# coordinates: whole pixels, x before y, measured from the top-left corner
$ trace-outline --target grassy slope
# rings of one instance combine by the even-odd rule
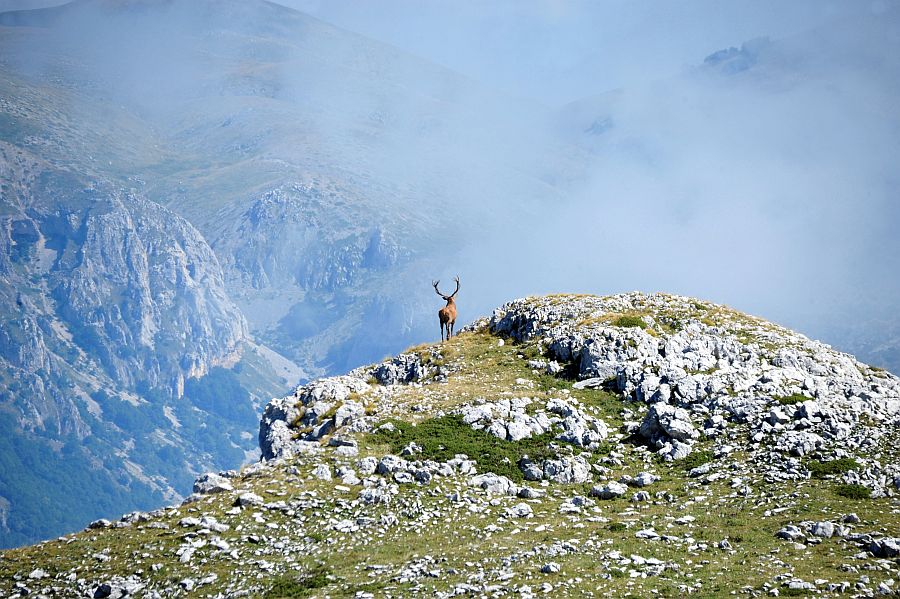
[[[696,597],[718,597],[737,590],[740,595],[784,575],[809,581],[854,582],[868,574],[870,588],[898,574],[897,561],[854,558],[859,546],[836,538],[803,548],[775,538],[773,533],[786,524],[809,520],[836,520],[853,511],[863,520],[854,530],[900,536],[900,503],[895,499],[848,499],[835,494],[836,482],[826,477],[789,486],[769,484],[746,466],[738,452],[714,464],[723,477],[706,485],[688,477],[683,464],[663,465],[638,446],[614,443],[610,453],[590,459],[611,468],[608,479],[651,469],[662,479],[648,488],[652,501],[632,504],[625,498],[598,502],[576,514],[559,513],[563,500],[588,491],[585,487],[548,484],[546,497],[530,501],[534,518],[506,519],[503,511],[523,499],[490,496],[466,486],[464,478],[439,478],[426,485],[400,485],[400,494],[390,506],[367,507],[353,503],[358,489],[339,489],[340,481],[318,481],[309,476],[314,463],[353,463],[327,454],[317,458],[301,457],[258,476],[236,480],[236,488],[252,490],[270,501],[299,501],[293,515],[261,508],[246,508],[238,515],[228,515],[234,494],[210,496],[197,503],[168,510],[161,520],[172,528],[151,528],[145,523],[126,528],[87,531],[41,545],[3,552],[0,562],[0,595],[8,595],[16,577],[26,577],[38,565],[52,576],[74,570],[79,578],[101,582],[110,576],[138,573],[153,587],[168,587],[189,576],[196,580],[215,572],[217,580],[194,591],[192,596],[209,596],[243,587],[265,596],[353,596],[359,591],[398,596],[452,589],[456,584],[487,582],[513,587],[529,585],[537,592],[548,582],[555,593],[571,596],[681,596],[690,587]],[[402,387],[385,416],[418,422],[475,397],[560,396],[571,383],[531,372],[525,361],[535,350],[506,343],[483,333],[464,333],[444,345],[440,361],[451,370],[448,384]],[[235,558],[206,546],[197,550],[190,564],[180,563],[175,551],[190,529],[176,525],[182,517],[212,515],[232,527],[219,535],[240,553]],[[603,391],[569,391],[613,427],[622,424],[621,409],[642,410]],[[646,568],[608,557],[613,549],[625,557],[656,558],[670,565],[660,575],[647,575]],[[360,455],[382,456],[389,449],[380,435],[360,435]],[[356,532],[342,533],[331,529],[336,522],[362,516],[375,518]],[[675,541],[637,539],[634,532],[648,528],[680,538]],[[441,576],[404,577],[402,570],[414,563]],[[544,552],[558,540],[579,549],[551,557]],[[750,497],[742,497],[730,484],[738,476],[754,489]],[[552,561],[562,566],[558,574],[541,574],[540,565]],[[399,517],[397,525],[381,527],[378,520],[389,512]],[[31,589],[54,586],[47,578],[41,583],[25,580]],[[455,491],[471,499],[456,503],[447,496]],[[697,518],[690,524],[676,524],[675,519],[688,515]],[[726,538],[734,549],[725,551],[715,545]],[[412,350],[428,353],[431,347],[421,346]],[[276,544],[287,539],[292,550]],[[767,509],[787,508],[765,516]]]

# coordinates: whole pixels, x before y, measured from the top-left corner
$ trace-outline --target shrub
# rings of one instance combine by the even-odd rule
[[[611,522],[608,527],[609,531],[614,532],[621,532],[626,530],[628,526],[622,522]]]
[[[835,489],[835,493],[840,496],[852,499],[867,499],[871,497],[871,490],[864,486],[857,484],[839,484]]]
[[[690,470],[699,466],[714,461],[714,456],[712,452],[708,450],[702,451],[695,451],[686,457],[675,462],[685,470]]]
[[[612,322],[613,326],[624,327],[635,327],[643,329],[647,328],[647,324],[640,316],[624,315],[626,316],[621,316]]]
[[[806,464],[813,478],[823,478],[826,476],[840,474],[856,469],[860,468],[860,464],[851,458],[843,458],[827,461],[811,460]]]
[[[393,431],[381,430],[373,434],[376,441],[389,445],[393,453],[398,453],[412,441],[423,449],[417,458],[444,461],[451,459],[457,454],[465,454],[476,461],[480,472],[493,472],[519,482],[523,481],[523,474],[517,463],[526,455],[535,462],[555,457],[555,453],[548,445],[553,439],[554,434],[550,432],[517,441],[508,441],[498,438],[483,430],[474,430],[458,415],[449,415],[426,420],[415,425],[397,420],[390,420],[394,427]]]

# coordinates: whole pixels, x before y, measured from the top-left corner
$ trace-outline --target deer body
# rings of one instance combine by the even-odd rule
[[[446,340],[452,336],[457,314],[456,304],[454,299],[459,290],[459,276],[455,277],[456,289],[451,295],[444,295],[438,290],[439,280],[432,283],[437,294],[443,298],[447,302],[446,306],[440,309],[438,313],[441,331],[441,337],[444,342],[446,330]]]

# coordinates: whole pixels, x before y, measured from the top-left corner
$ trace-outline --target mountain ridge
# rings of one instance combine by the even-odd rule
[[[607,297],[565,295],[534,297],[510,302],[448,341],[417,346],[386,361],[298,387],[294,394],[269,402],[259,426],[263,460],[242,470],[202,475],[184,505],[94,523],[84,532],[1,554],[0,589],[7,592],[104,597],[221,596],[383,596],[485,594],[532,596],[552,592],[559,595],[692,593],[700,596],[797,594],[874,596],[891,590],[898,572],[900,529],[895,517],[900,479],[896,466],[900,379],[781,327],[709,302],[673,295],[633,293]],[[742,389],[707,383],[744,380],[756,364],[767,374]],[[807,349],[820,358],[804,362]]]

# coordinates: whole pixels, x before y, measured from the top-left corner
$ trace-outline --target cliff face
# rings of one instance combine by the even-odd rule
[[[0,591],[60,596],[161,597],[184,593],[231,596],[515,595],[664,595],[688,592],[713,596],[799,594],[873,596],[893,592],[900,553],[900,525],[894,515],[900,483],[897,467],[900,379],[777,325],[708,302],[671,295],[634,293],[607,297],[561,295],[512,301],[445,343],[419,346],[386,361],[308,383],[267,405],[259,427],[263,460],[240,471],[208,473],[195,480],[194,494],[181,505],[92,523],[88,530],[34,547],[5,552],[0,560]]]
[[[183,397],[187,380],[199,379],[218,366],[233,366],[240,358],[247,335],[246,321],[225,293],[222,272],[214,253],[199,233],[182,218],[147,199],[124,192],[99,178],[91,180],[52,166],[5,143],[0,143],[0,182],[3,192],[0,220],[2,323],[0,330],[0,408],[4,413],[4,433],[34,446],[25,453],[37,455],[46,468],[64,457],[60,452],[65,443],[73,444],[67,457],[107,464],[112,488],[141,487],[134,493],[140,505],[175,495],[185,462],[156,460],[136,466],[116,462],[114,457],[138,460],[142,452],[157,453],[165,446],[186,441],[175,431],[169,434],[163,404]],[[0,473],[5,489],[4,527],[11,541],[61,525],[50,518],[34,521],[41,505],[30,504],[21,489],[41,484],[39,475],[22,459]],[[187,457],[188,471],[208,467],[223,458],[188,441],[176,454]],[[49,480],[44,501],[65,503],[76,485],[85,483],[75,477],[55,487]],[[141,430],[154,431],[155,439],[134,440]],[[80,508],[68,521],[70,526],[87,517]],[[249,395],[235,400],[252,414]],[[80,449],[74,447],[90,437],[90,442]],[[112,505],[129,505],[118,498]],[[126,447],[114,447],[122,439]]]

